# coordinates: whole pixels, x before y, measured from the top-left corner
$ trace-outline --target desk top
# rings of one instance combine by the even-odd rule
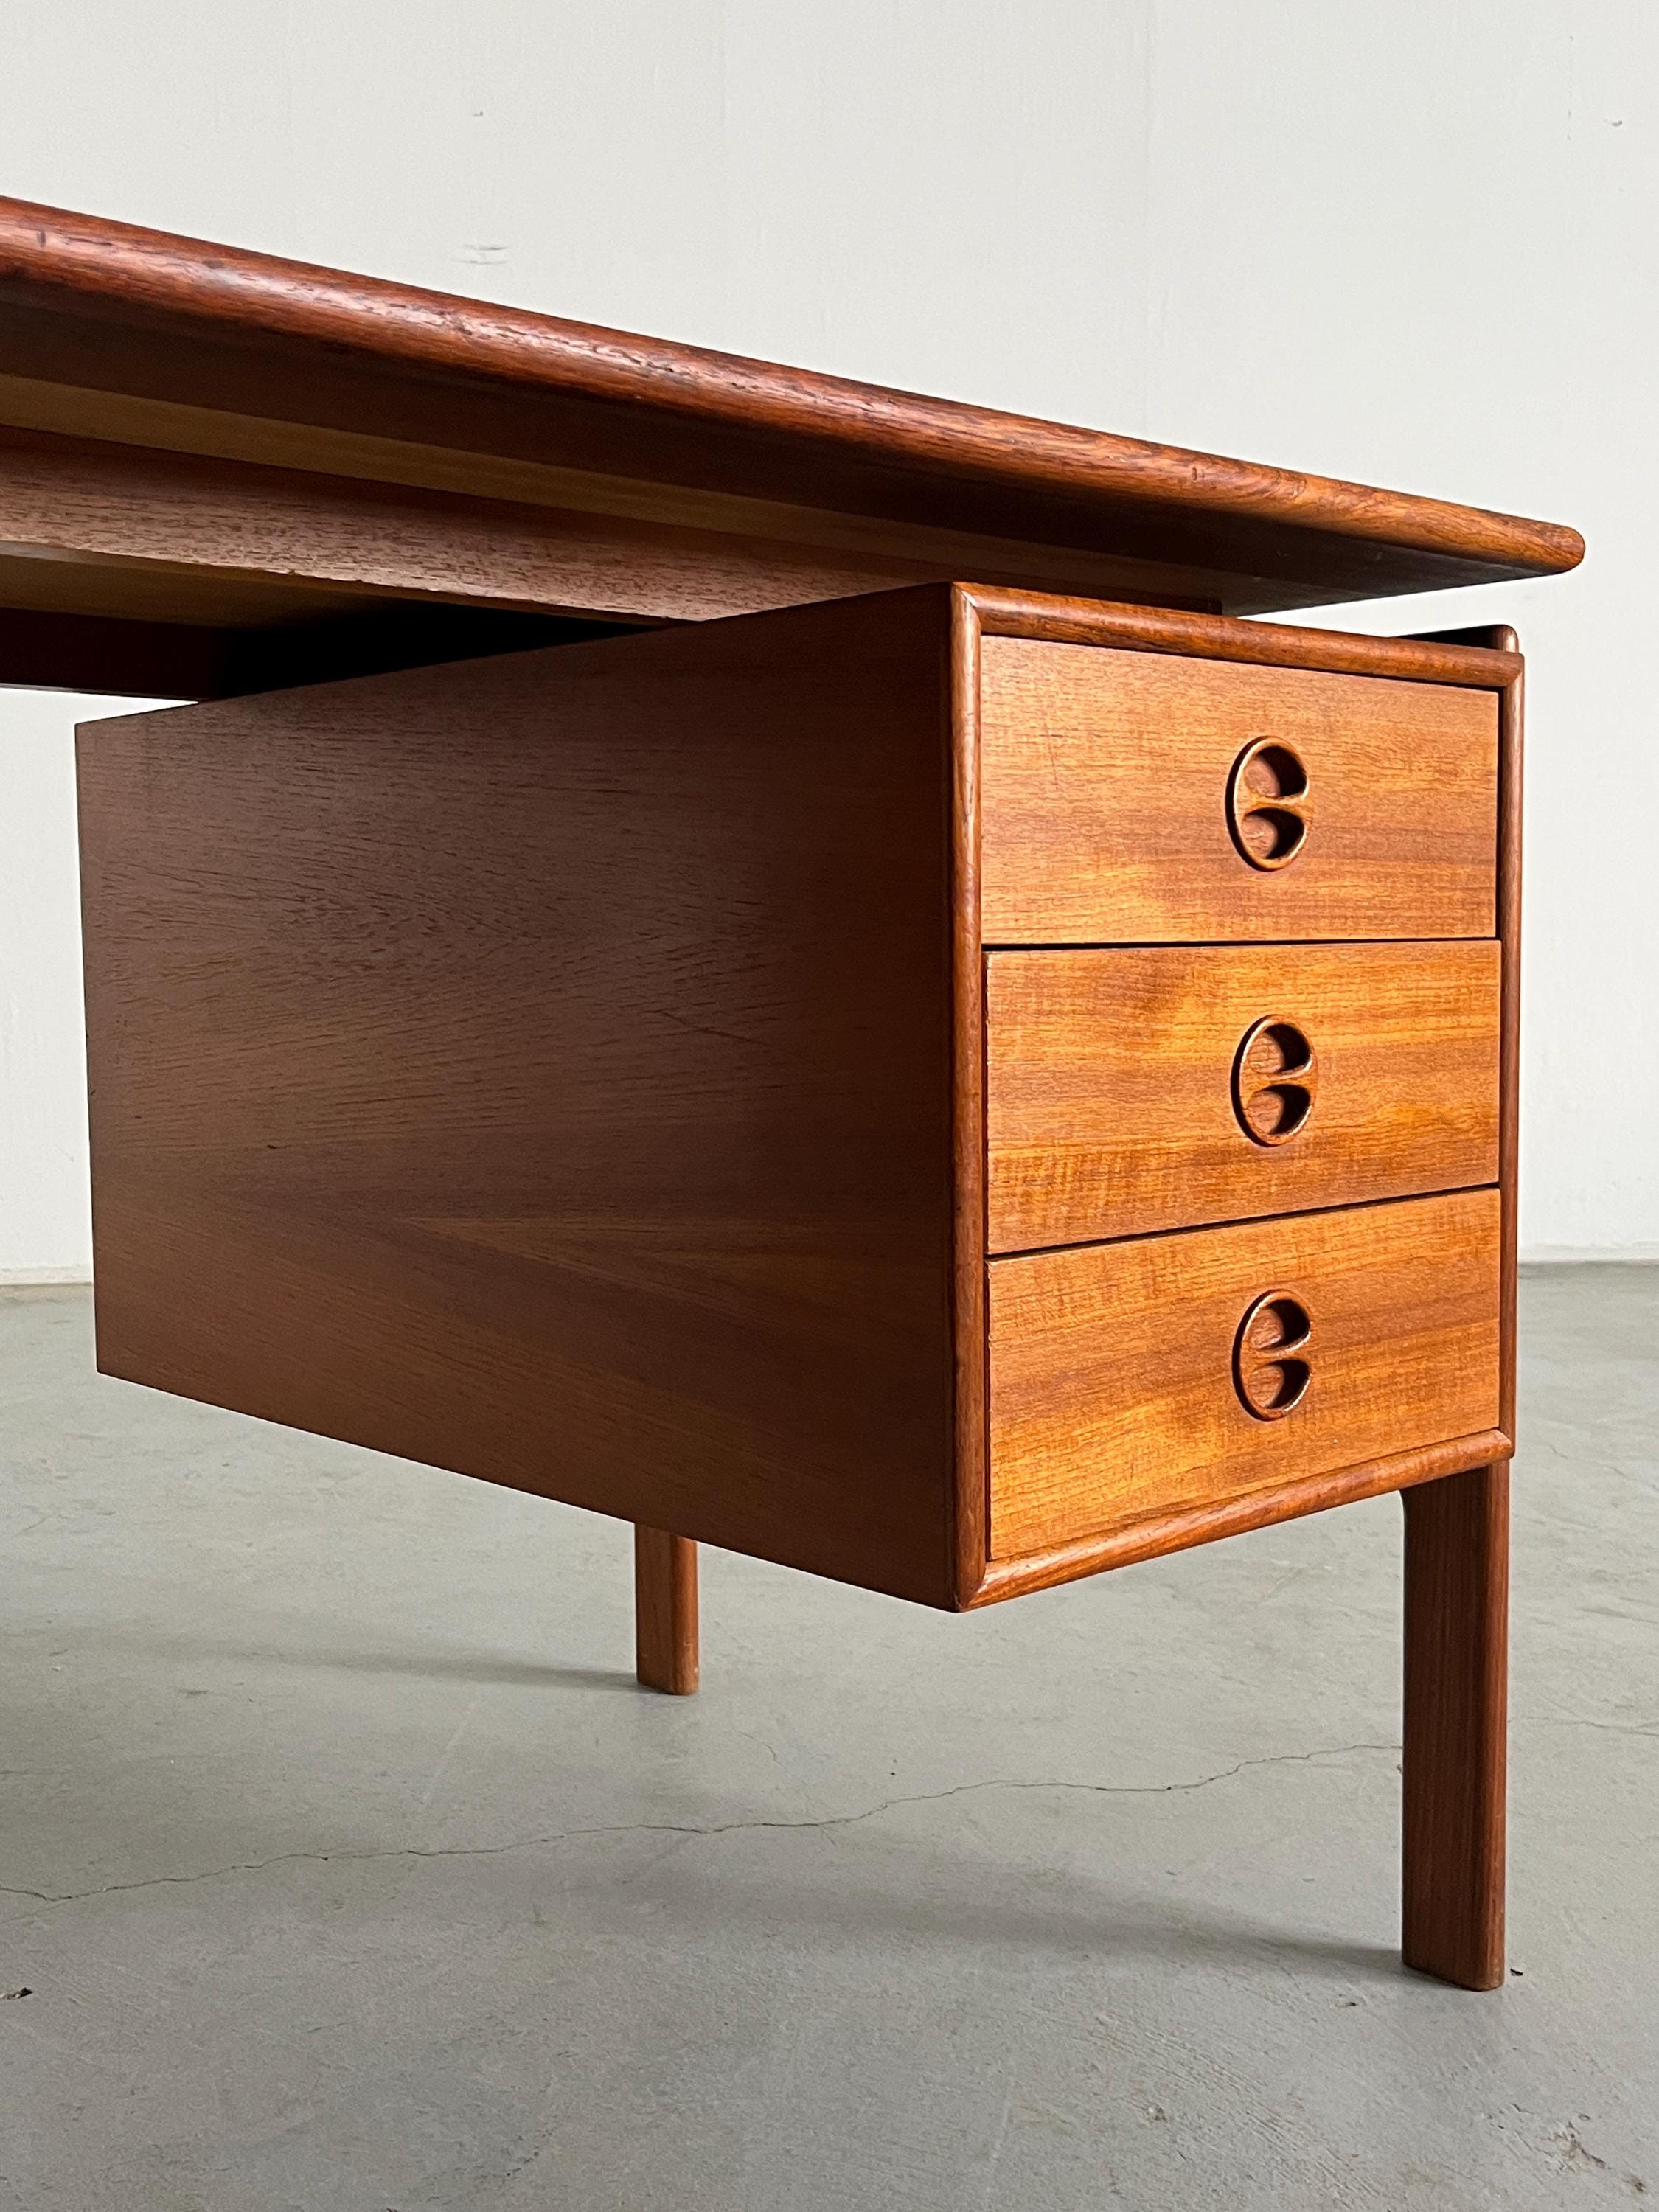
[[[373,594],[639,621],[692,618],[939,576],[1251,613],[1558,572],[1582,558],[1582,539],[1570,528],[927,398],[327,270],[13,200],[0,200],[0,608],[223,632],[337,617]],[[356,551],[296,547],[295,503],[331,515],[418,517],[425,558],[386,565],[365,521]],[[126,501],[124,529],[64,514]],[[171,538],[139,517],[185,502]],[[287,517],[282,557],[267,544],[277,508]]]

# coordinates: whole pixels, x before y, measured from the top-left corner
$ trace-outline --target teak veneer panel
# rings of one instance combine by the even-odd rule
[[[88,724],[79,739],[100,1366],[131,1379],[935,1604],[952,1602],[951,1058],[945,594],[924,592]]]
[[[991,1552],[998,1559],[1032,1553],[1183,1507],[1196,1507],[1495,1427],[1499,1408],[1500,1197],[1487,1189],[993,1261],[989,1265]],[[1259,1420],[1245,1411],[1231,1379],[1235,1337],[1252,1302],[1276,1291],[1301,1299],[1313,1319],[1312,1380],[1302,1403],[1283,1419]]]
[[[1492,939],[1443,943],[1143,947],[993,953],[986,969],[989,1248],[1009,1252],[1494,1182],[1498,1170],[1500,945]],[[1312,1047],[1311,1104],[1300,1127],[1283,1141],[1263,1144],[1247,1133],[1235,1108],[1234,1066],[1244,1036],[1267,1018],[1295,1024]]]
[[[987,636],[982,650],[982,930],[988,944],[1492,936],[1496,924],[1498,701],[1491,692],[1301,668],[1252,666],[1018,637]],[[1306,769],[1312,814],[1304,847],[1287,866],[1263,870],[1240,855],[1228,818],[1229,778],[1245,748],[1266,739],[1292,747]]]

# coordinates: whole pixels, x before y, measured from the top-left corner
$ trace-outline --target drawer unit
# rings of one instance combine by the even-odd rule
[[[990,1539],[996,1559],[1044,1550],[1137,1522],[1495,1427],[1498,1419],[1500,1207],[1496,1190],[1477,1191],[994,1261],[990,1265]]]
[[[1213,627],[1214,654],[1176,650],[1179,625],[994,610],[981,644],[979,778],[987,1375],[986,1540],[989,1582],[1006,1592],[1503,1455],[1511,1419],[1515,850],[1513,720],[1498,684],[1451,681],[1399,647],[1279,637],[1259,656],[1228,626]]]
[[[80,761],[100,1360],[112,1373],[924,1602],[962,1608],[1131,1555],[1505,1455],[1514,1133],[1514,655],[932,586],[99,722],[84,731]],[[1314,1331],[1308,1389],[1261,1420],[1229,1379],[1242,1315],[1264,1297],[1250,1374],[1272,1382],[1271,1332],[1296,1305]]]
[[[1295,667],[1263,666],[1018,637],[988,636],[982,649],[981,760],[982,822],[981,928],[988,945],[1491,936],[1495,929],[1498,705],[1492,692]]]
[[[1489,939],[1421,944],[1127,948],[997,951],[988,957],[986,987],[988,1245],[992,1252],[1012,1251],[1491,1182],[1498,1174],[1500,946]]]

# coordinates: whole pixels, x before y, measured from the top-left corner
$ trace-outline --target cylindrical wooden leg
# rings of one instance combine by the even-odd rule
[[[1509,1468],[1506,1462],[1406,1490],[1403,1784],[1403,1956],[1407,1966],[1468,1989],[1493,1990],[1504,1979]]]
[[[673,1694],[690,1694],[699,1688],[699,1662],[697,1547],[695,1541],[636,1523],[635,1530],[635,1563],[637,1676],[641,1685]]]

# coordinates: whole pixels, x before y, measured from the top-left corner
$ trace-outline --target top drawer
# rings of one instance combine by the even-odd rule
[[[986,944],[1477,937],[1494,933],[1498,701],[1492,691],[988,635],[983,643],[981,688],[981,934]]]

